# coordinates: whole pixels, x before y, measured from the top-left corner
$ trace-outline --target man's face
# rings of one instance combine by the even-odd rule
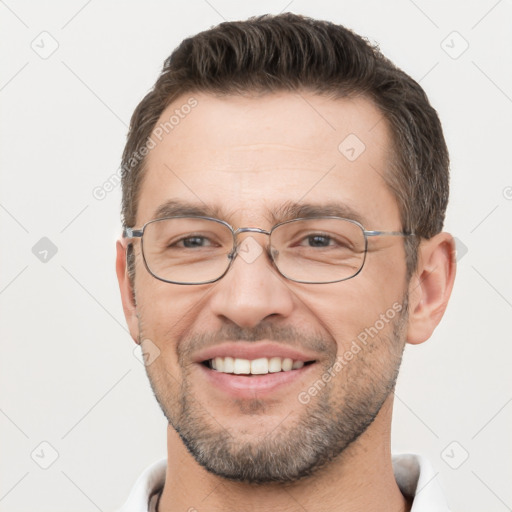
[[[135,283],[136,319],[131,325],[132,336],[152,342],[161,353],[146,369],[154,392],[167,418],[198,463],[213,473],[236,480],[256,482],[293,481],[310,474],[343,452],[350,443],[358,438],[377,416],[393,388],[405,340],[407,271],[402,237],[377,237],[369,239],[365,267],[355,278],[331,284],[302,284],[287,280],[275,270],[265,250],[255,258],[237,257],[226,275],[216,283],[188,286],[159,282],[145,270],[140,253],[140,241],[135,241],[136,269]],[[154,218],[157,208],[171,199],[220,211],[218,217],[236,227],[258,227],[267,230],[282,219],[272,217],[285,202],[321,206],[334,202],[355,212],[367,230],[402,231],[398,206],[382,177],[389,171],[390,135],[381,114],[367,99],[333,100],[304,92],[300,94],[283,93],[251,98],[194,95],[198,103],[150,152],[138,207],[137,228]],[[228,346],[237,357],[236,347],[254,348],[258,358],[279,347],[295,351],[296,358],[312,362],[271,384],[276,375],[258,376],[221,375],[204,365],[200,354]],[[250,240],[245,247],[268,246],[267,235],[243,232],[238,241]],[[160,118],[163,123],[189,99],[185,96],[172,104]]]

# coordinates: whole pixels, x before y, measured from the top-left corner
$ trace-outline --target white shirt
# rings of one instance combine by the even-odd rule
[[[414,497],[411,512],[450,512],[436,478],[437,474],[433,470],[428,461],[422,456],[410,454],[393,455],[393,468],[396,481],[402,493],[407,497]],[[163,458],[146,468],[137,480],[123,506],[115,512],[156,512],[156,504],[165,482],[167,459]]]

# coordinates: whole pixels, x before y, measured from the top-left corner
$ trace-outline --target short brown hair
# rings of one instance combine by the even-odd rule
[[[393,145],[392,170],[384,177],[398,202],[403,230],[415,232],[419,237],[406,237],[408,276],[416,267],[418,238],[429,238],[442,230],[449,192],[449,157],[439,118],[419,84],[382,55],[378,48],[343,26],[289,13],[278,15],[265,15],[238,22],[226,22],[184,40],[166,60],[156,84],[135,109],[122,159],[122,218],[124,226],[133,227],[136,218],[139,195],[145,168],[144,148],[163,111],[179,96],[199,92],[224,95],[306,90],[336,98],[360,96],[368,97],[379,108],[391,129]]]

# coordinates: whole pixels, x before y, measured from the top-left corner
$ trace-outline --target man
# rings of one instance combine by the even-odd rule
[[[428,463],[419,456],[390,456],[390,431],[394,388],[405,343],[418,344],[428,339],[445,311],[455,277],[454,239],[442,230],[448,195],[448,154],[438,118],[420,86],[356,34],[340,26],[285,13],[223,24],[184,41],[166,62],[156,85],[134,111],[123,159],[123,238],[117,242],[117,272],[125,314],[132,337],[145,353],[147,373],[156,398],[168,421],[168,457],[145,470],[121,511],[336,511],[359,510],[400,511],[447,510]]]

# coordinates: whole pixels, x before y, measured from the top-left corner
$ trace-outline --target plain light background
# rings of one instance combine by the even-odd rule
[[[512,111],[512,4],[511,0],[453,1],[280,1],[241,2],[218,0],[128,2],[85,0],[38,2],[7,0],[0,2],[1,33],[0,122],[1,157],[0,218],[1,239],[0,294],[1,319],[0,398],[0,512],[43,511],[108,511],[122,505],[141,470],[166,454],[166,421],[152,394],[142,362],[126,329],[114,269],[115,241],[120,232],[120,190],[117,186],[100,201],[92,193],[117,173],[131,112],[156,80],[163,61],[183,39],[222,21],[287,10],[340,23],[378,43],[384,53],[421,84],[441,117],[450,151],[452,164],[451,197],[445,228],[459,239],[459,269],[451,302],[440,326],[426,344],[407,348],[398,385],[392,436],[394,452],[418,452],[428,457],[454,511],[512,511],[512,452],[511,325]]]

